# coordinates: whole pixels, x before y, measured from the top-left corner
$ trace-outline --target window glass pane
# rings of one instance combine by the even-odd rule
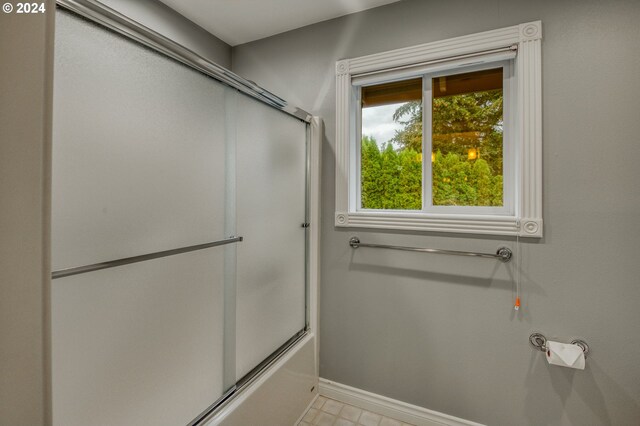
[[[422,210],[422,78],[363,87],[361,93],[362,119],[361,162],[361,209]]]
[[[433,104],[432,109],[432,152],[431,156],[433,174],[432,195],[434,206],[503,206],[503,68],[474,72],[433,78],[432,83]]]

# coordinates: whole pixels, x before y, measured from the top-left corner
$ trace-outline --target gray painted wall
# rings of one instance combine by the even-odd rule
[[[231,66],[231,47],[227,44],[194,23],[159,1],[155,0],[101,0],[102,3],[132,19],[177,42],[197,53],[201,56],[227,68]]]
[[[639,179],[640,140],[638,129],[640,1],[406,0],[398,3],[333,20],[233,48],[233,70],[314,114],[324,117],[327,133],[324,141],[321,310],[321,377],[467,419],[491,425],[638,425],[640,418],[640,225],[637,219],[640,208]],[[514,266],[495,265],[492,261],[363,249],[354,252],[346,245],[350,235],[357,234],[363,241],[469,250],[494,250],[504,242],[515,247],[515,240],[438,234],[417,234],[338,229],[333,227],[335,106],[334,61],[540,19],[543,23],[544,206],[545,238],[522,243],[523,310],[517,315],[512,311]],[[542,354],[529,348],[528,335],[534,330],[559,338],[583,337],[593,348],[584,372],[548,366]]]
[[[0,349],[0,425],[33,426],[48,424],[50,419],[49,340],[49,219],[50,155],[52,83],[50,78],[53,66],[53,18],[54,2],[47,0],[46,5],[48,13],[35,15],[0,14]]]

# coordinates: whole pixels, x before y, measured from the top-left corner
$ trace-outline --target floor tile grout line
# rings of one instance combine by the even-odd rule
[[[329,417],[328,420],[330,420],[332,425],[335,425],[341,419],[357,426],[367,426],[361,422],[364,414],[367,413],[373,415],[373,418],[366,416],[375,423],[366,422],[372,425],[379,426],[386,420],[397,423],[402,426],[412,426],[401,421],[378,413],[372,412],[356,406],[342,402],[338,400],[322,396],[319,396],[316,401],[321,401],[319,405],[314,404],[308,409],[299,425],[301,425],[305,422],[310,425],[318,425],[321,413],[325,413]],[[358,410],[359,412],[356,421],[342,415],[342,413],[346,406]],[[334,403],[338,404],[339,408],[335,414],[331,411],[326,411],[324,408],[328,407],[327,401],[334,401],[328,405],[334,406]],[[316,413],[308,423],[305,419],[307,415],[312,409],[316,411]],[[329,409],[336,411],[334,407]],[[372,420],[377,418],[377,420]]]

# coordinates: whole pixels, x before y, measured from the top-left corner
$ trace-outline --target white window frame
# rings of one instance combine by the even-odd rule
[[[537,21],[504,28],[341,61],[336,62],[336,199],[335,226],[406,230],[542,237],[542,145],[541,104],[541,22]],[[360,209],[360,151],[361,113],[359,99],[361,86],[424,75],[423,93],[424,113],[428,114],[429,107],[426,101],[431,89],[430,77],[455,73],[452,69],[461,65],[460,73],[505,65],[504,56],[510,50],[517,50],[517,54],[507,67],[510,72],[508,84],[504,87],[506,99],[513,102],[505,108],[505,159],[505,205],[513,208],[459,207],[436,206],[418,211]],[[428,127],[423,125],[425,144],[427,148],[431,145]],[[430,176],[430,163],[426,159],[423,171],[424,176]],[[479,59],[487,64],[478,66],[470,65]]]

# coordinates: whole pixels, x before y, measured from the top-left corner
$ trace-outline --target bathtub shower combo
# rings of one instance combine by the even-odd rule
[[[312,189],[314,152],[318,147],[319,121],[272,94],[96,2],[61,1],[56,12],[52,200],[52,302],[53,425],[112,425],[245,424],[260,403],[242,413],[242,400],[263,393],[270,404],[290,404],[283,418],[292,424],[316,393],[317,371],[314,332],[314,234]]]

